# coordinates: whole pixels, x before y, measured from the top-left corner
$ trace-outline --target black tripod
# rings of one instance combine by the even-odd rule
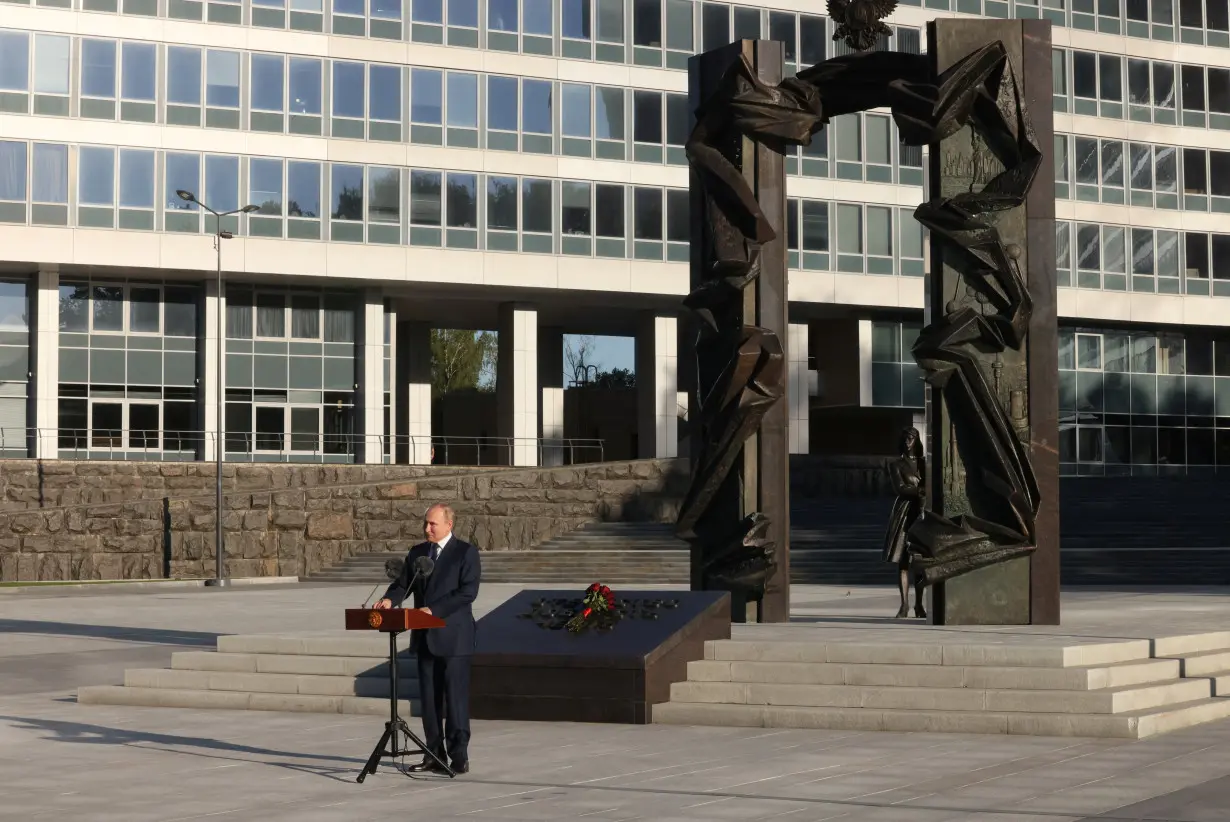
[[[433,760],[453,779],[456,774],[446,762],[426,747],[422,740],[413,732],[399,715],[398,704],[398,669],[396,639],[399,632],[389,632],[390,653],[389,657],[390,675],[390,719],[385,724],[385,729],[356,781],[361,784],[368,774],[374,774],[382,758],[397,758],[409,752],[410,748],[399,750],[398,731],[404,734],[424,756]]]

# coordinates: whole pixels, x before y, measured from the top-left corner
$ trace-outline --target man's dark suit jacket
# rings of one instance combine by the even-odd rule
[[[411,649],[419,653],[425,640],[427,651],[436,656],[468,656],[474,654],[476,633],[472,605],[478,594],[481,574],[479,551],[475,546],[453,535],[441,551],[432,574],[425,580],[415,581],[413,593],[414,607],[429,607],[433,615],[445,620],[447,624],[444,628],[412,632]],[[407,595],[414,573],[413,564],[418,557],[430,557],[430,543],[425,542],[410,548],[401,573],[384,595],[398,608]]]

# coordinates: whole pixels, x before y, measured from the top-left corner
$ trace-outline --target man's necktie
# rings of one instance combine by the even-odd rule
[[[434,542],[430,544],[430,557],[433,563],[438,560],[440,549],[440,545]]]

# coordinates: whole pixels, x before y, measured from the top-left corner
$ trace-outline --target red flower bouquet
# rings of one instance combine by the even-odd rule
[[[590,624],[593,618],[613,615],[615,607],[615,596],[608,586],[595,582],[586,591],[578,610],[568,622],[566,626],[570,632],[575,633],[582,631]]]

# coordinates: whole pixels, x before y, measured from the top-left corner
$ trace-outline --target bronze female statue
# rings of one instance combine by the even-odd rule
[[[898,567],[901,604],[895,618],[906,618],[908,614],[908,596],[910,584],[911,559],[908,532],[921,513],[924,497],[926,465],[919,434],[916,428],[910,427],[902,431],[898,457],[889,467],[890,478],[897,496],[892,509],[884,544],[883,559],[894,564]],[[923,577],[915,573],[915,617],[926,618],[922,599]]]

